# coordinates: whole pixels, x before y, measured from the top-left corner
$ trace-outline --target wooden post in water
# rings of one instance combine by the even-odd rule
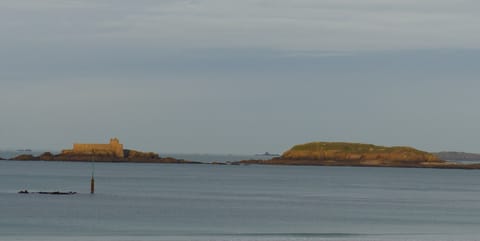
[[[93,194],[94,194],[95,190],[94,172],[95,168],[94,163],[94,151],[92,148],[92,172],[90,184],[90,193]]]
[[[95,184],[94,178],[92,175],[91,179],[90,188],[90,193],[93,194],[94,194]]]

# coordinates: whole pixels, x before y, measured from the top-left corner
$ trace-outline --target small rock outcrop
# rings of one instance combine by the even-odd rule
[[[124,155],[127,159],[134,160],[136,159],[149,160],[159,159],[160,158],[158,154],[151,152],[141,152],[133,150],[129,150],[128,149],[124,150]]]
[[[38,157],[40,159],[38,160],[52,161],[56,158],[55,157],[52,153],[48,152],[46,152],[44,153]]]

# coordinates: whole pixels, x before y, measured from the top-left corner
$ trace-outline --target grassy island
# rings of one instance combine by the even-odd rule
[[[313,142],[294,146],[282,155],[282,159],[307,159],[330,160],[368,160],[372,161],[376,160],[405,161],[413,161],[436,162],[440,161],[437,157],[427,152],[422,151],[409,147],[397,146],[399,147],[391,147],[379,146],[370,144],[339,142]]]
[[[453,165],[440,159],[433,154],[410,147],[399,146],[393,147],[379,146],[371,144],[340,142],[313,142],[293,146],[290,150],[285,152],[279,157],[268,160],[254,160],[239,162],[245,164],[261,164],[284,165],[312,165],[335,166],[373,166],[396,167],[436,167],[441,168]]]

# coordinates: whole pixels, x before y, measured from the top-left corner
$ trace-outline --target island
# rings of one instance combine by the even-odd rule
[[[280,156],[267,160],[246,160],[232,163],[237,165],[242,164],[280,165],[308,165],[331,166],[357,166],[380,167],[407,167],[430,168],[445,168],[468,169],[480,169],[480,164],[462,164],[445,161],[430,153],[409,147],[393,147],[379,146],[371,144],[341,142],[313,142],[294,146]]]
[[[112,138],[109,143],[105,144],[77,143],[73,143],[73,148],[64,150],[59,154],[55,155],[49,152],[46,152],[38,156],[27,154],[20,155],[10,159],[11,160],[16,160],[35,161],[39,160],[46,161],[60,161],[83,162],[128,162],[151,163],[175,163],[196,164],[200,164],[201,162],[190,161],[181,159],[177,159],[169,157],[160,157],[157,153],[136,151],[137,150],[124,149],[123,144],[121,144],[117,138]]]
[[[273,156],[269,159],[246,160],[230,162],[202,162],[192,161],[167,157],[160,157],[157,153],[149,152],[143,152],[124,148],[117,138],[112,138],[108,144],[74,143],[72,149],[66,149],[57,154],[46,152],[38,156],[27,154],[23,154],[8,160],[37,161],[60,161],[83,162],[122,162],[145,163],[167,163],[190,164],[235,165],[248,165],[252,164],[265,165],[299,165],[322,166],[347,166],[370,167],[398,167],[421,168],[466,169],[480,169],[480,163],[476,163],[470,164],[446,161],[439,157],[438,153],[431,153],[410,147],[402,146],[389,147],[370,144],[343,142],[314,142],[296,145],[279,156]]]

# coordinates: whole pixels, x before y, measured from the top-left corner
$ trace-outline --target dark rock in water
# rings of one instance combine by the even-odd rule
[[[73,195],[77,193],[75,192],[62,192],[57,191],[53,192],[36,192],[39,194],[57,195]]]
[[[62,192],[58,191],[50,192],[30,192],[27,190],[22,190],[17,193],[19,194],[40,194],[57,195],[73,195],[78,193],[76,192],[71,192],[73,191],[67,192]]]

